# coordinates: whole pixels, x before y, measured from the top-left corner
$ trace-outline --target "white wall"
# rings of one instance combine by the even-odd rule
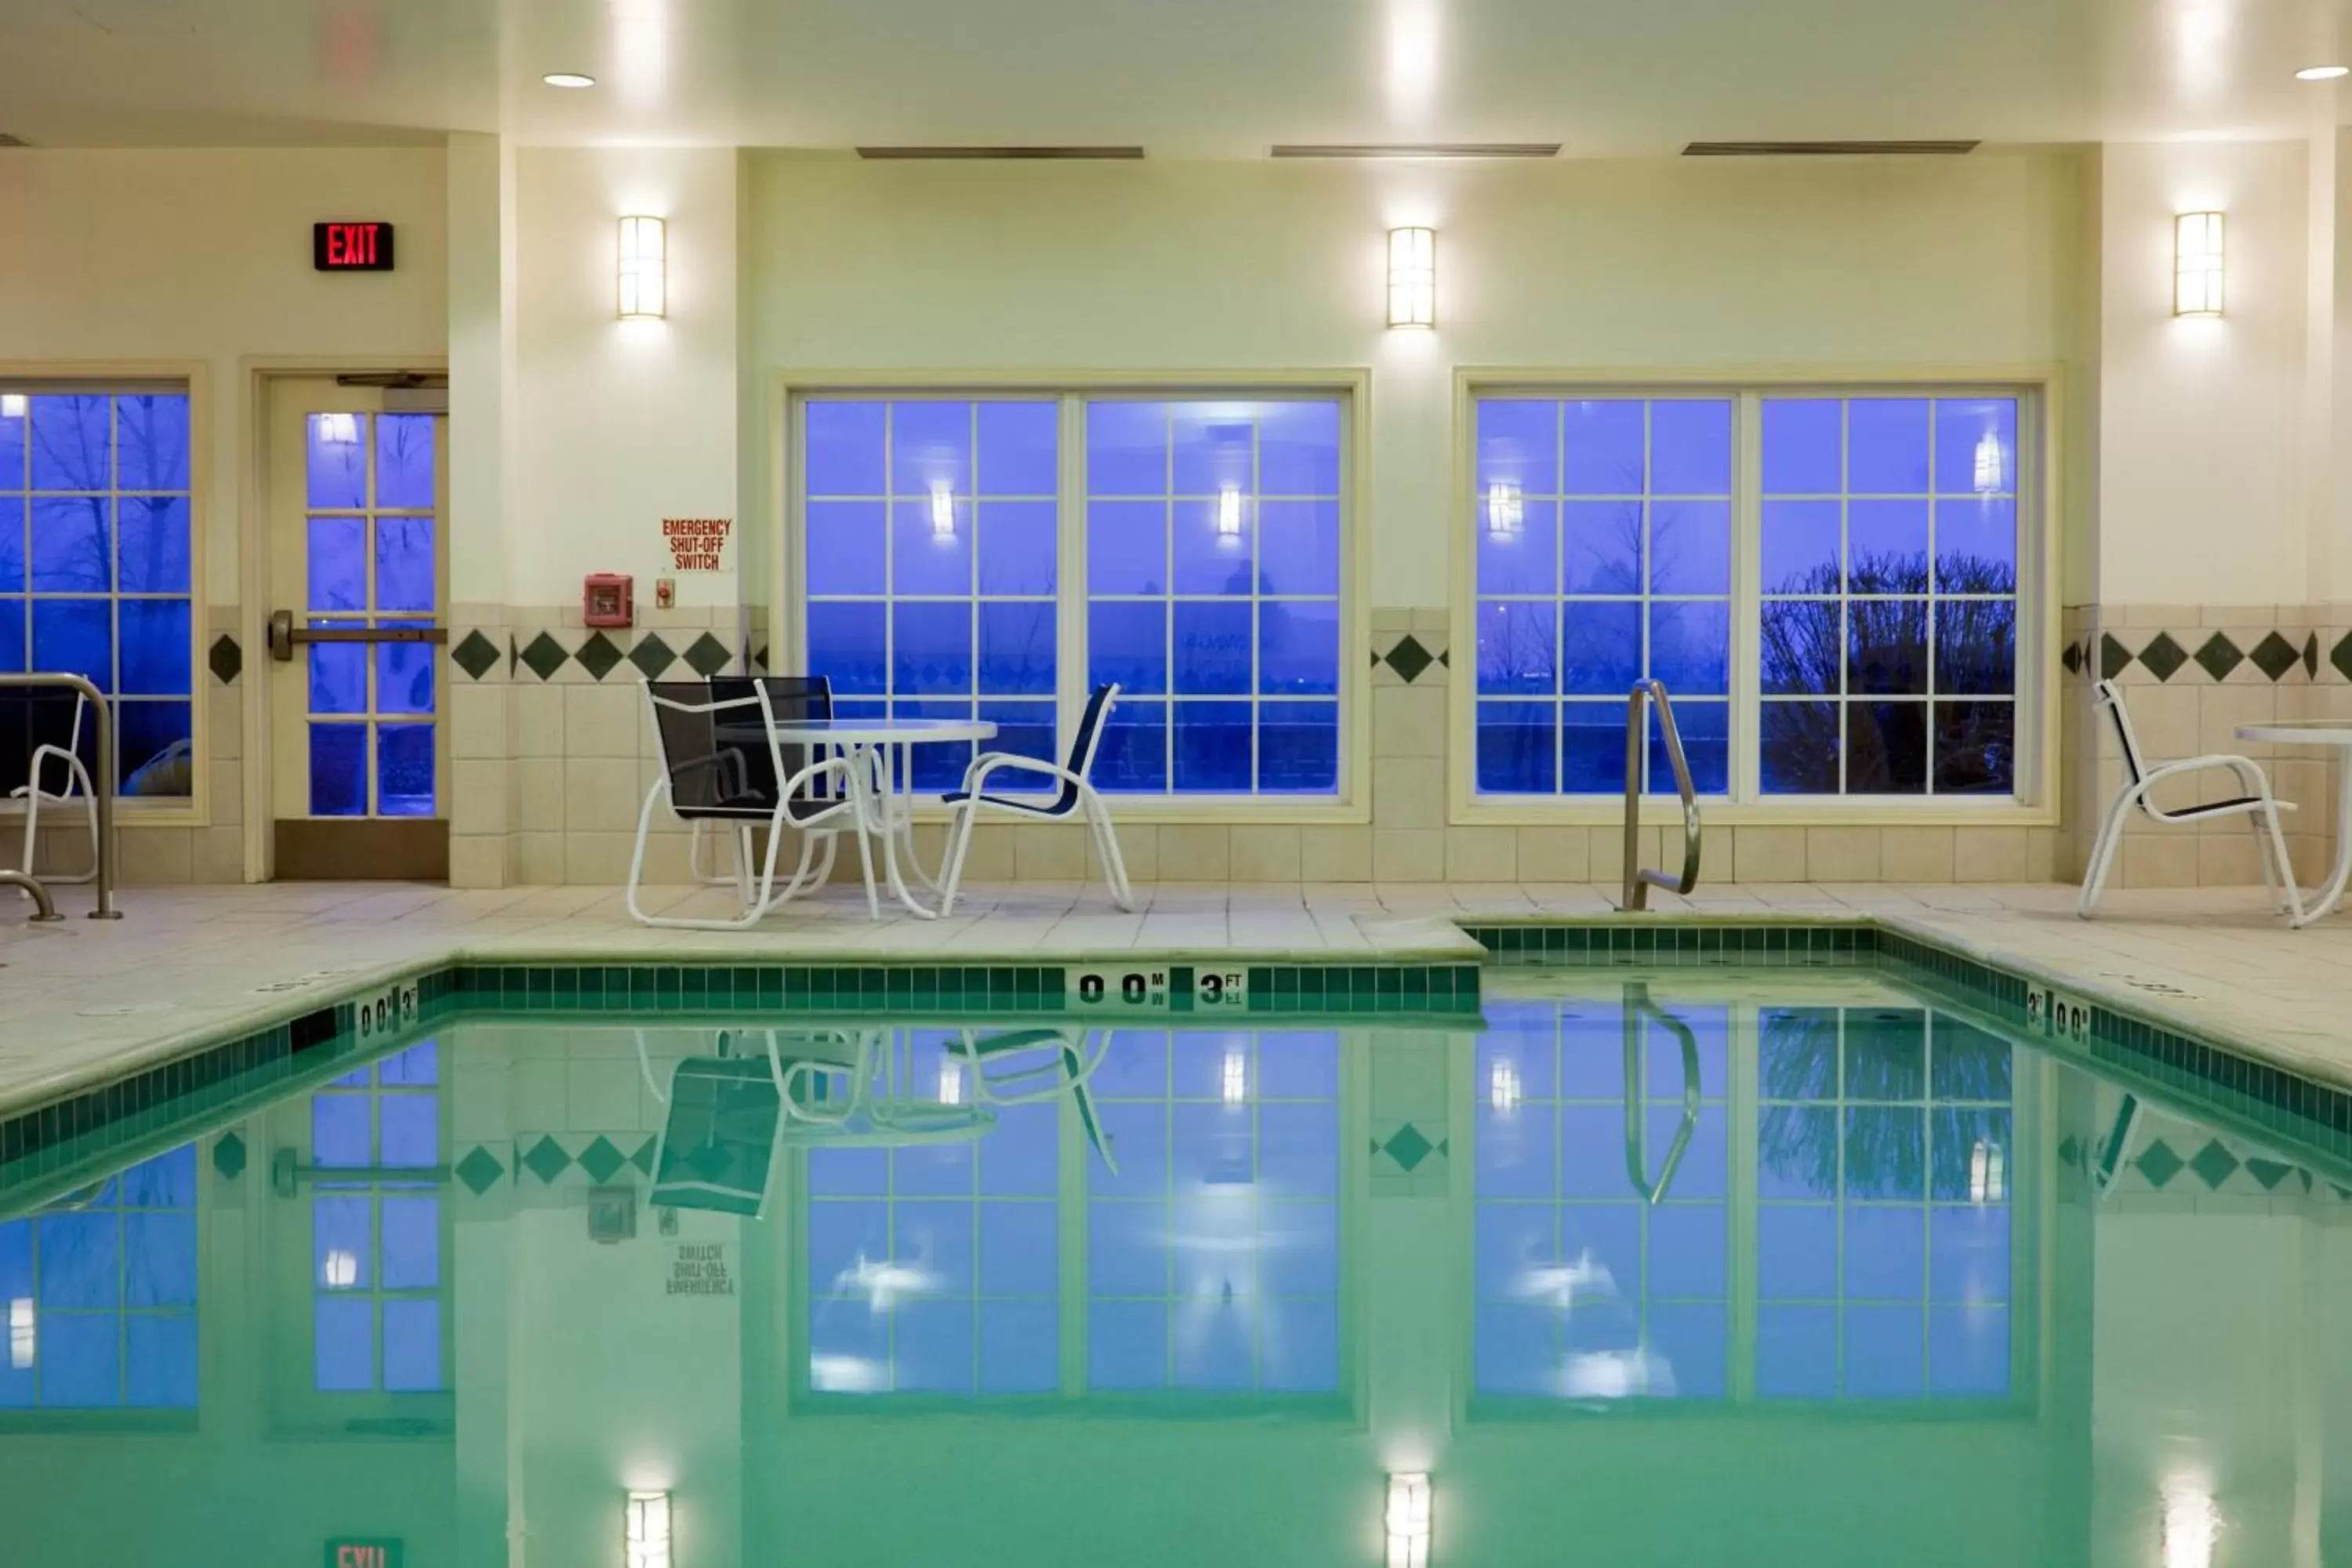
[[[652,605],[652,579],[666,574],[658,526],[663,516],[733,516],[737,502],[736,383],[736,155],[731,150],[524,149],[517,156],[519,225],[518,323],[520,516],[509,522],[507,603],[519,605],[577,605],[583,574],[606,570],[635,574],[640,605]],[[667,321],[622,322],[616,316],[617,218],[627,214],[667,219],[669,311]],[[678,580],[680,605],[733,605],[735,578],[692,574]]]
[[[1559,162],[1530,166],[1150,163],[1088,166],[866,164],[750,153],[746,353],[761,366],[803,372],[1371,367],[1373,603],[1435,606],[1447,602],[1452,370],[1455,364],[1663,370],[2047,363],[2065,354],[2077,186],[2064,155],[1990,154],[1953,161],[1758,163]],[[1384,229],[1412,222],[1439,229],[1439,331],[1388,332],[1381,315]]]
[[[2306,149],[2302,142],[2212,142],[2106,146],[2103,151],[2099,600],[2107,604],[2241,605],[2307,602],[2305,390],[2306,347]],[[2181,211],[2221,210],[2227,214],[2227,302],[2222,318],[2175,318],[2172,313],[2173,216]]]
[[[240,355],[442,356],[446,343],[445,162],[441,150],[339,150],[20,151],[0,159],[0,362],[188,359],[208,366],[211,397],[208,594],[214,603],[235,602],[238,487],[242,468]],[[311,269],[310,225],[331,218],[383,219],[395,226],[396,269],[387,274],[321,274]]]

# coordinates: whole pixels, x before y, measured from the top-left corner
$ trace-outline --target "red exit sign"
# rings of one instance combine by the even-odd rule
[[[326,1543],[325,1568],[403,1568],[403,1547],[399,1539],[332,1539]]]
[[[386,271],[394,268],[394,226],[387,222],[321,222],[313,225],[313,268],[322,271]]]

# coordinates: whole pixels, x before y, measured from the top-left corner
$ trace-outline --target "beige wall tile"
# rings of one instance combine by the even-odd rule
[[[213,885],[242,883],[245,879],[244,851],[244,831],[241,826],[217,826],[196,831],[193,837],[191,878],[194,883]]]
[[[1086,867],[1086,853],[1082,830],[1076,824],[1011,823],[1013,845],[1013,875],[1015,880],[1076,882],[1083,878]]]
[[[1954,832],[1954,881],[1965,883],[2014,883],[2027,880],[2027,830],[2021,827],[1988,826],[1958,828]]]
[[[1158,826],[1150,824],[1115,824],[1115,832],[1119,853],[1131,886],[1139,886],[1158,880]],[[1089,837],[1087,847],[1087,877],[1090,881],[1105,879],[1099,855]]]
[[[588,684],[562,688],[564,755],[571,757],[637,757],[639,719],[644,703],[634,685]]]
[[[1231,879],[1240,883],[1293,883],[1303,879],[1301,828],[1292,825],[1234,825],[1229,830]]]
[[[2200,688],[2186,685],[2153,685],[2134,689],[2126,698],[2126,707],[2143,755],[2150,763],[2198,755],[2200,747]]]
[[[475,837],[454,833],[450,842],[450,878],[452,888],[483,889],[502,888],[507,885],[508,838],[504,834]]]
[[[2263,879],[2257,842],[2240,819],[2240,831],[2226,837],[2200,836],[2197,841],[2197,880],[2200,886],[2245,886],[2258,884]]]
[[[509,776],[513,804],[510,823],[515,829],[526,832],[561,831],[565,825],[564,763],[561,758],[522,758],[511,763]]]
[[[452,835],[502,835],[509,829],[509,763],[502,760],[458,759],[452,764],[449,806]]]
[[[1444,829],[1398,829],[1376,826],[1373,832],[1372,875],[1376,882],[1434,882],[1444,880],[1447,835]]]
[[[1445,821],[1444,763],[1442,757],[1375,757],[1372,765],[1373,796],[1371,805],[1376,828],[1443,828]]]
[[[206,743],[211,755],[216,761],[238,759],[244,754],[244,688],[241,682],[234,686],[209,685],[206,695],[208,731]]]
[[[507,711],[508,687],[458,683],[449,691],[448,703],[452,756],[457,759],[502,759],[512,755]]]
[[[1368,881],[1371,877],[1372,829],[1367,825],[1324,826],[1315,825],[1301,827],[1301,879],[1309,883]]]
[[[2237,725],[2264,722],[2275,719],[2277,711],[2277,689],[2265,681],[2258,686],[2221,685],[2204,687],[2200,695],[2200,752],[2207,754],[2242,754],[2259,759],[2266,758],[2272,748],[2266,743],[2240,741],[2233,732]]]
[[[568,831],[563,837],[565,882],[576,885],[621,885],[626,881],[634,847],[634,834],[603,831]]]
[[[243,791],[244,787],[243,764],[238,761],[215,757],[208,765],[208,815],[214,826],[234,826],[244,820]]]
[[[525,683],[509,687],[510,713],[514,737],[513,755],[520,757],[560,757],[565,754],[565,690],[559,687]]]
[[[186,886],[192,879],[194,829],[140,827],[119,831],[120,879],[124,886]]]
[[[1623,832],[1621,826],[1586,827],[1589,880],[1612,888],[1622,885],[1623,875]],[[1642,867],[1678,871],[1681,864],[1681,830],[1644,826],[1638,830]],[[1732,834],[1719,830],[1704,842],[1701,885],[1731,881],[1736,872],[1736,854]],[[1670,836],[1672,860],[1668,860]]]
[[[1741,883],[1787,883],[1806,879],[1808,847],[1805,829],[1743,825],[1736,829],[1734,838],[1733,880]]]
[[[633,830],[640,803],[636,794],[637,764],[633,759],[603,757],[568,757],[563,763],[564,826],[566,832]]]
[[[2069,868],[2067,837],[2060,830],[2050,828],[2028,829],[2025,879],[2031,882],[2068,881],[2078,879],[2076,873]]]
[[[1226,826],[1209,824],[1160,824],[1158,832],[1158,882],[1222,882],[1231,879],[1230,834]]]
[[[1376,757],[1443,757],[1446,751],[1446,692],[1442,684],[1433,686],[1426,676],[1421,684],[1375,687],[1373,693],[1373,752]]]
[[[1517,829],[1516,859],[1518,881],[1541,884],[1583,883],[1589,879],[1591,863],[1589,836],[1584,827],[1553,826],[1522,826]]]
[[[1519,879],[1517,857],[1517,829],[1505,826],[1454,826],[1445,831],[1445,880],[1455,882],[1484,883],[1511,882]]]
[[[992,822],[983,818],[975,825],[966,852],[962,878],[966,883],[1001,883],[1014,879],[1014,827],[1020,825],[1005,820]],[[853,840],[845,839],[839,853],[851,869],[849,874],[856,875],[856,846]]]
[[[1906,826],[1884,829],[1882,840],[1882,875],[1887,882],[1939,884],[1952,882],[1955,870],[1954,828]]]
[[[1882,875],[1882,829],[1861,827],[1812,827],[1805,830],[1805,877],[1812,882],[1876,882]]]
[[[2129,888],[2182,888],[2198,886],[2200,847],[2198,837],[2186,832],[2126,838],[2120,855],[2119,885]]]
[[[565,879],[564,836],[562,832],[546,833],[525,832],[514,836],[516,880],[524,885],[561,885]]]

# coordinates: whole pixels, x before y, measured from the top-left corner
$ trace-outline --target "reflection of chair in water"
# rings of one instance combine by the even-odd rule
[[[965,1029],[955,1049],[971,1064],[975,1098],[997,1105],[1013,1105],[1050,1100],[1066,1093],[1076,1108],[1087,1137],[1110,1174],[1118,1173],[1115,1152],[1102,1133],[1087,1082],[1108,1055],[1109,1032],[1056,1027],[1034,1027],[982,1037],[978,1030]]]

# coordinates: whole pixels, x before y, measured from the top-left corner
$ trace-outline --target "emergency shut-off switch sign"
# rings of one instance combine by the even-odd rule
[[[731,570],[727,549],[731,535],[732,519],[722,518],[664,518],[661,524],[664,547],[671,573],[719,573]]]

